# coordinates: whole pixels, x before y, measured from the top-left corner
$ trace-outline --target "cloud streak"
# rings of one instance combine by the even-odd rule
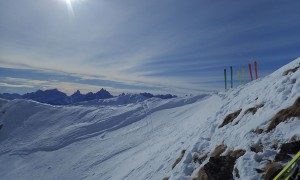
[[[244,66],[255,59],[259,61],[260,75],[266,75],[282,65],[299,56],[300,40],[299,34],[300,30],[298,11],[299,1],[290,1],[284,4],[277,1],[264,1],[238,2],[230,0],[225,2],[219,1],[192,0],[188,2],[161,1],[157,0],[149,1],[134,0],[125,2],[120,0],[114,1],[73,1],[74,16],[70,17],[64,1],[26,0],[18,2],[0,0],[0,67],[7,68],[37,70],[49,75],[58,74],[69,77],[61,81],[67,83],[76,83],[70,81],[75,77],[81,79],[96,79],[102,82],[104,86],[115,89],[119,88],[128,91],[134,91],[138,89],[163,91],[170,90],[178,92],[190,92],[220,89],[224,85],[219,82],[223,80],[222,73],[223,69],[231,65],[238,67]],[[95,89],[94,85],[90,83],[91,89]],[[38,77],[29,77],[35,81]],[[110,82],[109,86],[104,82]]]

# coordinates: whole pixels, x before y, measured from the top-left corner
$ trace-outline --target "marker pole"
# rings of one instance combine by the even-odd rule
[[[230,66],[231,74],[231,88],[233,88],[233,68],[234,67]]]
[[[224,78],[225,86],[225,90],[227,90],[227,80],[226,73],[226,69],[224,69]]]
[[[241,80],[240,71],[238,69],[237,74],[239,82],[239,85],[241,85]]]
[[[257,62],[255,60],[254,65],[256,77],[257,80],[258,78],[258,71]]]
[[[244,80],[243,84],[246,84],[246,78],[245,73],[245,69],[246,68],[242,67],[242,72],[243,80]]]
[[[252,82],[253,80],[252,71],[251,64],[248,64],[249,68],[250,75],[251,79]]]

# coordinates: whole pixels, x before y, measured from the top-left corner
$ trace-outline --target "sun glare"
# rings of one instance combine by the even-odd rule
[[[74,13],[72,4],[72,0],[65,0],[66,3],[70,14],[73,15],[74,15]]]

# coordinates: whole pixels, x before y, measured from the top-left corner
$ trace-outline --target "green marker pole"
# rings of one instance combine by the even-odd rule
[[[227,80],[226,73],[226,69],[224,69],[224,78],[225,86],[225,90],[227,90]]]
[[[234,67],[230,66],[231,72],[231,88],[233,88],[233,68]]]
[[[243,84],[241,82],[241,80],[240,71],[238,69],[237,74],[239,82],[239,85]]]

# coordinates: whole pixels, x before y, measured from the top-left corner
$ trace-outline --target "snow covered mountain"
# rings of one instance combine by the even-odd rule
[[[218,179],[221,175],[222,179],[259,179],[271,177],[273,172],[278,170],[289,161],[295,152],[299,152],[300,128],[300,57],[267,77],[256,80],[237,88],[208,95],[190,96],[167,99],[150,98],[144,100],[130,95],[104,100],[98,100],[67,106],[54,106],[21,99],[17,100],[0,100],[0,177],[5,180],[16,179],[105,179],[121,180],[160,179]]]
[[[68,96],[64,93],[56,89],[44,90],[46,91],[39,90],[35,92],[25,94],[21,96],[21,98],[34,100],[43,103],[45,103],[53,105],[65,105],[84,101],[88,101],[96,99],[103,99],[112,98],[113,96],[106,90],[102,88],[101,90],[95,93],[90,92],[85,95],[81,94],[79,90],[74,93],[73,95],[69,96]],[[15,98],[18,99],[20,98]]]
[[[15,93],[10,94],[12,93],[2,93],[4,94],[0,94],[0,98],[5,99],[11,100],[14,99],[21,99],[22,97],[22,95]]]
[[[27,94],[22,95],[22,98],[27,99],[29,99],[37,101],[42,103],[46,103],[56,105],[64,105],[69,103],[70,101],[65,93],[58,91],[60,90],[55,89],[51,89],[49,90],[44,90],[46,91],[39,90],[35,92],[29,93],[25,93]]]
[[[64,93],[56,89],[50,89],[44,91],[40,90],[31,93],[27,93],[23,95],[6,93],[0,94],[0,98],[11,100],[16,99],[28,99],[43,103],[54,105],[64,105],[81,103],[84,104],[92,104],[96,102],[99,105],[112,104],[110,103],[117,104],[124,104],[138,102],[148,99],[153,97],[163,99],[168,99],[178,97],[170,94],[162,95],[154,95],[150,93],[130,94],[121,94],[117,97],[113,99],[109,99],[115,97],[106,90],[102,88],[101,90],[95,93],[90,92],[86,94],[83,94],[78,90],[70,96],[68,96]]]

